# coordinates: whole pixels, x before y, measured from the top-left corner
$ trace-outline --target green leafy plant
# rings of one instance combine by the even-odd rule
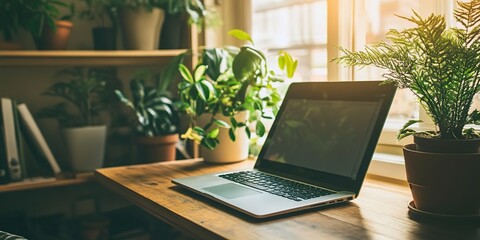
[[[63,1],[57,0],[32,0],[28,1],[24,0],[23,2],[24,6],[21,10],[20,16],[22,16],[20,22],[21,26],[31,33],[34,38],[37,38],[41,36],[45,25],[54,31],[56,30],[55,21],[58,20],[68,20],[70,21],[75,14],[75,5],[72,3],[68,4]],[[62,15],[60,9],[64,8],[69,11],[68,14]]]
[[[155,87],[146,85],[145,80],[149,74],[146,73],[142,73],[133,78],[130,83],[130,90],[132,97],[131,101],[120,91],[115,89],[115,93],[120,101],[135,112],[136,120],[136,128],[138,135],[151,137],[158,136],[162,136],[177,133],[179,123],[178,110],[174,103],[171,99],[167,90],[168,85],[164,84],[159,87]]]
[[[102,26],[107,26],[107,17],[113,26],[115,26],[117,21],[117,10],[119,3],[120,5],[120,0],[83,0],[85,3],[87,8],[80,13],[81,18],[90,20],[99,19]]]
[[[244,46],[240,48],[231,47],[204,49],[201,54],[200,62],[191,73],[185,65],[180,65],[179,70],[183,78],[178,87],[182,104],[182,108],[190,118],[190,128],[182,137],[192,139],[206,147],[213,149],[219,143],[218,138],[219,128],[228,128],[230,139],[235,140],[235,132],[237,128],[244,127],[248,137],[252,137],[249,126],[253,121],[258,136],[263,136],[265,132],[265,127],[261,119],[271,119],[277,111],[281,97],[277,90],[275,84],[283,81],[283,77],[278,75],[267,67],[267,60],[264,54],[252,46]],[[298,62],[285,52],[280,52],[278,60],[279,67],[286,72],[288,77],[292,78]],[[229,34],[241,40],[246,40],[253,44],[253,40],[246,32],[239,30],[232,30]],[[250,111],[252,118],[244,122],[237,122],[234,117],[240,111]],[[212,114],[210,121],[206,126],[198,126],[197,121],[199,116],[205,114]],[[217,119],[216,114],[220,114],[229,118],[228,122]]]
[[[5,41],[9,42],[13,40],[13,33],[17,30],[19,26],[20,10],[23,6],[23,2],[18,0],[5,0],[0,3],[0,31],[3,35]]]
[[[339,48],[344,55],[335,59],[337,62],[352,66],[364,66],[371,65],[388,70],[384,75],[386,82],[395,84],[400,88],[408,88],[414,93],[437,127],[436,131],[423,132],[423,135],[444,139],[458,139],[478,137],[477,133],[471,129],[464,132],[465,125],[471,122],[478,121],[478,114],[469,114],[474,96],[480,89],[480,0],[474,0],[470,2],[458,2],[458,8],[454,13],[454,17],[461,27],[446,28],[445,16],[433,14],[424,19],[414,11],[412,17],[400,17],[415,24],[417,26],[399,31],[392,28],[386,35],[390,42],[381,42],[372,46],[367,46],[364,51],[350,51],[344,48]],[[417,132],[409,126],[419,121],[409,121],[399,133],[398,137],[402,138]]]
[[[143,8],[149,11],[156,7],[164,9],[168,14],[186,13],[189,17],[189,21],[191,24],[195,24],[199,26],[203,26],[206,15],[209,14],[202,2],[203,1],[197,0],[126,0],[119,4],[119,6],[122,6],[136,9],[137,8]]]
[[[45,117],[56,118],[63,127],[78,127],[95,125],[99,122],[97,118],[104,105],[104,101],[106,94],[106,77],[105,73],[102,69],[90,68],[89,69],[78,67],[74,68],[64,69],[57,73],[57,77],[69,77],[69,81],[62,81],[54,83],[44,94],[44,95],[62,98],[66,101],[53,106],[42,109],[38,114],[39,117]],[[75,113],[71,113],[72,109],[72,105]]]

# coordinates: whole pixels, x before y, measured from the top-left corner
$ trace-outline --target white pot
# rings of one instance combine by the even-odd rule
[[[248,158],[249,148],[249,139],[245,131],[244,127],[237,128],[235,133],[236,137],[236,141],[232,141],[229,136],[228,131],[229,129],[224,128],[220,128],[218,139],[220,143],[212,150],[202,146],[200,149],[201,151],[201,155],[205,162],[216,163],[229,163],[236,162],[244,160]],[[248,119],[249,115],[249,111],[243,111],[234,116],[237,122],[244,122]],[[198,122],[200,126],[205,126],[210,119],[211,115],[209,114],[205,114],[200,117]],[[229,123],[229,118],[224,116],[220,114],[216,114],[215,118]]]
[[[92,171],[103,166],[107,130],[107,126],[87,126],[89,127],[69,128],[63,129],[64,137],[68,152],[68,159],[74,172],[81,172]]]
[[[165,16],[164,10],[160,8],[155,8],[149,12],[142,8],[135,9],[127,8],[121,8],[119,11],[119,22],[122,34],[123,44],[125,50],[151,50],[158,49],[161,30]]]

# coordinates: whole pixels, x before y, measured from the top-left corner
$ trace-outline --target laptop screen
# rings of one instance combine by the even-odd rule
[[[370,136],[382,102],[325,100],[305,99],[294,99],[287,102],[277,127],[271,135],[270,143],[265,152],[264,159],[343,176],[355,179],[357,175]]]
[[[255,167],[260,170],[311,183],[323,185],[354,192],[358,194],[369,164],[388,113],[396,88],[392,85],[380,85],[380,81],[361,81],[357,82],[317,82],[295,83],[291,84],[266,140],[258,157]]]

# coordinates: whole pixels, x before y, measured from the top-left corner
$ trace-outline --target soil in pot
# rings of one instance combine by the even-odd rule
[[[416,145],[418,151],[436,153],[458,153],[462,154],[467,153],[480,153],[480,138],[472,139],[454,139],[456,140],[448,139],[439,139],[433,138],[419,134],[414,134],[414,141]]]

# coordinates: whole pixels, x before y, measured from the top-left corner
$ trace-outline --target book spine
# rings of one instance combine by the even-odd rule
[[[10,178],[8,174],[8,168],[6,156],[6,152],[4,140],[3,121],[1,117],[1,110],[0,113],[0,184],[2,184],[10,182]]]
[[[48,161],[55,175],[60,174],[61,170],[56,160],[42,134],[39,128],[25,103],[17,105],[18,110],[20,114],[21,118],[27,127],[28,131],[36,144],[44,156]]]
[[[15,128],[15,123],[13,109],[13,103],[11,99],[7,98],[2,98],[1,100],[3,119],[4,127],[5,143],[7,159],[7,162],[10,178],[13,181],[18,181],[22,179],[21,172],[22,174],[21,168],[18,150],[16,133]]]

